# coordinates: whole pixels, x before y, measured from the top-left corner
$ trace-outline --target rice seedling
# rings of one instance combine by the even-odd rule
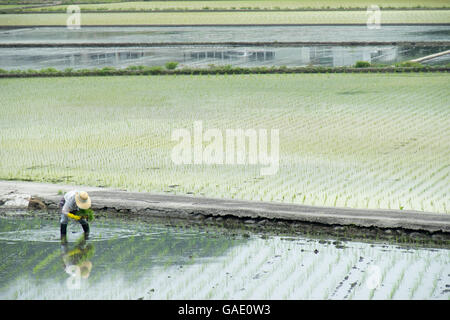
[[[397,291],[399,286],[403,279],[406,267],[407,266],[405,266],[396,281],[392,287],[388,297],[389,300],[392,300],[394,296]]]
[[[434,298],[438,286],[438,282],[442,276],[442,274],[444,270],[445,266],[442,266],[439,272],[434,275],[434,277],[432,287],[430,291],[429,296],[430,298]]]
[[[215,227],[207,228],[208,233],[201,233],[189,228],[173,228],[152,226],[153,232],[146,235],[123,238],[110,236],[112,230],[121,230],[125,227],[142,232],[149,229],[130,222],[121,224],[108,222],[112,229],[104,232],[107,240],[102,241],[94,237],[95,253],[91,258],[94,271],[84,285],[90,290],[82,291],[67,290],[64,285],[65,275],[59,259],[51,257],[57,243],[50,243],[46,246],[41,243],[21,242],[27,263],[22,269],[23,258],[12,258],[0,274],[9,276],[0,280],[0,298],[7,299],[17,298],[30,299],[37,297],[45,299],[66,299],[89,298],[135,299],[141,297],[149,299],[222,299],[227,297],[249,299],[270,298],[303,299],[342,298],[353,299],[386,297],[391,293],[393,299],[409,293],[411,287],[416,287],[414,297],[446,299],[445,293],[437,289],[445,286],[445,275],[450,257],[446,249],[430,250],[417,248],[414,252],[391,246],[346,242],[344,249],[337,249],[329,243],[318,240],[298,239],[289,241],[279,237],[258,238],[230,241],[226,235],[220,235]],[[378,265],[381,270],[388,269],[380,287],[371,292],[364,286],[364,275],[359,271],[371,264]],[[11,244],[7,244],[5,229],[0,220],[0,243],[4,249],[0,253],[0,262],[18,247],[10,248]],[[355,282],[362,283],[353,287],[353,291],[348,294],[349,285]],[[29,272],[36,266],[46,265],[35,273]],[[417,274],[424,274],[420,279],[420,285],[415,284]],[[219,238],[210,238],[216,233]],[[42,227],[47,226],[44,220]]]
[[[216,12],[212,11],[198,12],[160,12],[156,14],[151,12],[121,13],[83,13],[83,25],[87,26],[104,25],[127,25],[131,19],[134,25],[190,25],[195,24],[199,25],[210,24],[247,24],[251,25],[264,24],[322,24],[326,23],[339,24],[365,24],[367,20],[366,11],[342,11],[320,12],[316,11],[264,12],[255,11],[249,12]],[[437,10],[383,10],[383,23],[409,24],[414,23],[428,23],[443,24],[449,21],[450,13],[446,10],[435,9]],[[42,25],[61,26],[66,26],[67,13],[49,13],[44,15],[37,13],[20,14],[8,13],[0,15],[0,26],[38,26]]]
[[[94,219],[94,211],[91,209],[80,209],[77,213],[78,216],[85,218],[89,221],[93,221]]]
[[[338,1],[334,0],[324,1],[298,1],[293,0],[251,1],[219,1],[209,0],[205,6],[205,1],[145,1],[127,2],[107,3],[95,3],[98,1],[89,1],[79,5],[82,12],[95,10],[114,11],[132,10],[139,11],[150,11],[173,10],[181,11],[192,10],[234,10],[238,9],[243,10],[275,10],[318,9],[336,9],[359,8],[364,10],[373,3],[366,0],[354,0]],[[399,0],[395,1],[378,1],[377,4],[381,9],[394,8],[439,8],[448,7],[448,2],[440,0],[430,0],[425,2],[418,0],[411,1],[405,0]],[[28,8],[23,11],[27,12],[40,11],[56,11],[67,12],[67,5],[56,5],[43,8]],[[1,5],[0,9],[17,7],[19,5]]]
[[[448,99],[447,74],[393,75],[321,75],[312,75],[251,75],[192,77],[188,83],[184,77],[95,77],[84,79],[2,79],[0,118],[0,179],[15,179],[117,187],[129,190],[253,200],[289,202],[309,205],[414,210],[447,213],[449,207],[447,182],[450,169],[446,162],[450,155],[448,124],[449,111],[445,103]],[[192,122],[202,120],[206,128],[280,128],[280,167],[276,175],[260,177],[258,166],[243,166],[175,165],[171,160],[170,153],[175,144],[170,138],[172,130],[176,128],[192,129]],[[60,86],[67,89],[63,92],[56,90]],[[344,94],[349,90],[358,94]]]

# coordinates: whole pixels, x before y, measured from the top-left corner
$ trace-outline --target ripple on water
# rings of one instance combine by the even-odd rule
[[[44,226],[38,229],[32,229],[4,232],[0,232],[0,240],[8,241],[39,242],[59,242],[60,240],[59,227]],[[91,229],[91,233],[89,239],[91,241],[104,241],[114,239],[128,238],[129,237],[144,235],[142,232],[137,232],[134,230],[117,227],[96,227]],[[68,241],[72,241],[80,238],[83,234],[83,232],[74,227],[71,231],[69,226],[68,234],[67,232]]]

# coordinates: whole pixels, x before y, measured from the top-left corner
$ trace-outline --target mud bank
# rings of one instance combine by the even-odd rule
[[[450,234],[450,215],[413,211],[389,210],[368,210],[344,208],[318,207],[290,204],[259,202],[174,195],[170,195],[135,192],[129,192],[117,189],[94,187],[86,187],[15,181],[0,181],[0,209],[26,209],[31,207],[41,209],[43,205],[48,212],[57,210],[57,205],[63,193],[73,189],[81,189],[89,192],[92,199],[92,206],[94,210],[152,217],[161,217],[178,218],[198,220],[212,218],[237,218],[249,223],[259,223],[267,221],[276,221],[309,223],[332,227],[347,226],[367,228],[397,229]],[[38,200],[30,203],[30,198]]]
[[[22,42],[0,43],[0,48],[57,48],[66,47],[99,48],[136,47],[160,47],[183,46],[188,46],[192,47],[199,46],[233,46],[240,47],[244,46],[255,47],[291,47],[314,46],[400,46],[423,47],[450,46],[450,41],[221,41],[217,42],[205,41],[190,42],[182,41],[174,42],[97,42],[93,43],[87,42],[49,42],[45,43],[39,42]]]

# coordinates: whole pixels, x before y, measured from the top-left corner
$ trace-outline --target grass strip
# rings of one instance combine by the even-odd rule
[[[321,25],[325,24],[332,25],[365,25],[367,21],[367,11],[330,11],[318,12],[314,11],[294,12],[186,12],[160,13],[147,13],[143,12],[131,13],[81,13],[81,26],[150,25],[168,25],[172,26],[179,25],[301,25],[316,24]],[[381,25],[386,24],[450,24],[450,10],[396,10],[394,11],[383,11],[381,17]],[[55,13],[43,14],[32,13],[28,14],[0,14],[0,26],[65,26],[69,16],[65,13]]]
[[[290,74],[313,73],[406,73],[429,72],[450,72],[450,66],[426,66],[416,63],[411,65],[405,64],[397,64],[397,66],[371,66],[370,64],[359,67],[257,67],[247,68],[243,67],[221,66],[215,66],[207,68],[191,68],[187,67],[173,70],[165,69],[159,66],[150,67],[144,66],[133,66],[123,69],[118,69],[111,67],[74,70],[70,68],[59,70],[53,68],[49,68],[38,70],[13,70],[7,71],[0,68],[0,78],[21,78],[44,77],[66,77],[89,76],[119,76],[142,75],[212,75],[247,74]]]
[[[208,10],[212,11],[217,10],[314,10],[334,10],[365,9],[374,4],[378,5],[382,9],[423,9],[446,8],[450,7],[448,1],[442,0],[432,0],[426,1],[414,0],[378,1],[375,3],[369,0],[346,0],[342,1],[330,0],[321,0],[317,1],[307,0],[273,0],[215,1],[128,1],[112,1],[94,1],[92,0],[72,1],[65,0],[61,5],[47,7],[43,10],[66,10],[67,6],[79,3],[81,10],[142,10],[164,11],[165,10]],[[38,8],[32,10],[40,10]]]

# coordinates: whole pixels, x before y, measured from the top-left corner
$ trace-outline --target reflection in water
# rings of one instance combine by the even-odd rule
[[[423,64],[434,65],[445,65],[450,63],[450,54],[445,54],[447,55],[444,55],[422,62]]]
[[[365,26],[230,26],[170,27],[84,27],[78,30],[70,30],[64,27],[37,27],[5,30],[0,28],[0,42],[4,43],[11,42],[104,42],[112,43],[117,42],[207,42],[241,41],[317,41],[323,42],[338,41],[385,41],[389,42],[396,41],[450,41],[450,26],[445,25],[423,26],[404,25],[400,26],[392,26],[384,25],[379,29],[369,29]]]
[[[219,63],[225,60],[232,61],[271,61],[275,60],[275,51],[262,49],[258,50],[248,50],[246,49],[242,50],[236,49],[238,50],[226,50],[204,51],[201,50],[183,54],[183,62],[206,60],[211,60]]]
[[[0,50],[0,68],[7,70],[18,69],[39,69],[51,67],[59,69],[71,68],[75,69],[92,68],[99,68],[110,66],[121,68],[134,65],[160,66],[170,61],[178,61],[182,66],[195,67],[205,67],[211,64],[220,65],[229,65],[250,67],[259,66],[352,66],[358,61],[367,61],[373,63],[391,64],[424,56],[447,50],[447,46],[430,46],[424,47],[402,46],[357,46],[353,47],[335,46],[266,47],[203,47],[182,46],[178,47],[128,48],[104,48],[100,49],[88,48],[44,48],[4,49]]]
[[[158,277],[154,272],[182,265],[186,267],[218,259],[230,248],[243,242],[243,239],[233,239],[222,233],[210,234],[206,231],[196,228],[179,229],[175,227],[168,227],[160,222],[153,224],[114,220],[96,220],[91,227],[89,240],[84,240],[83,233],[68,233],[68,242],[57,241],[59,234],[57,221],[42,220],[37,218],[29,219],[8,219],[0,218],[0,245],[2,249],[0,253],[0,299],[63,299],[130,298],[131,293],[136,292],[135,283],[150,275]]]
[[[91,240],[70,241],[58,249],[59,243],[0,239],[0,299],[251,299],[450,299],[450,250],[446,248],[435,249],[413,246],[408,247],[382,243],[367,243],[309,238],[303,235],[283,237],[257,234],[224,229],[218,226],[168,225],[160,220],[152,222],[120,221],[113,219],[98,219],[92,225]],[[0,233],[29,229],[33,234],[33,225],[53,226],[55,235],[59,233],[57,216],[54,221],[34,219],[29,220],[0,218]],[[136,235],[127,237],[107,237],[103,241],[101,233],[109,227],[113,230],[131,229],[136,231]],[[67,272],[61,271],[61,257]],[[95,255],[93,244],[95,240]]]
[[[64,240],[61,241],[61,255],[64,265],[64,270],[70,277],[66,280],[66,284],[68,288],[73,289],[80,288],[81,282],[80,284],[81,279],[87,279],[91,272],[93,265],[91,261],[93,255],[95,251],[92,243],[87,244],[84,235],[75,245],[72,249],[68,242]]]

